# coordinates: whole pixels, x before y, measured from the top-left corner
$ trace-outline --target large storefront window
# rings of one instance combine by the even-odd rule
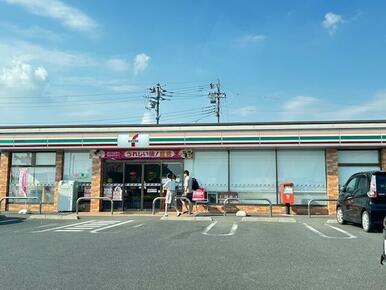
[[[11,170],[9,188],[9,196],[20,197],[37,197],[44,203],[53,203],[54,201],[55,165],[55,159],[56,155],[55,152],[39,152],[33,153],[29,152],[27,153],[13,153],[12,156]],[[16,200],[14,201],[24,203],[24,200]],[[34,200],[30,200],[29,202],[37,202]]]
[[[379,150],[338,150],[339,178],[339,183],[340,187],[344,185],[347,181],[349,177],[355,173],[362,172],[360,171],[380,170],[379,154]]]
[[[275,151],[273,150],[250,151],[244,150],[230,151],[230,190],[238,193],[239,198],[267,198],[274,202],[276,201],[276,168]]]
[[[65,152],[64,157],[64,165],[63,180],[74,180],[80,182],[91,182],[92,160],[88,152]]]
[[[196,178],[200,184],[204,186],[207,191],[212,191],[219,192],[228,191],[228,155],[227,151],[195,151],[193,166],[191,176]]]
[[[282,182],[289,181],[294,183],[294,199],[295,204],[307,204],[310,199],[317,198],[326,198],[326,182],[325,159],[325,150],[277,150],[278,174],[278,183]]]

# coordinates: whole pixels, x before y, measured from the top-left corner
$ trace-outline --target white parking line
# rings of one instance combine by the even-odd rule
[[[67,225],[58,227],[51,228],[37,231],[33,231],[32,233],[40,233],[45,232],[52,231],[65,228],[72,227],[78,225],[90,223],[94,222],[96,220],[92,220],[88,221],[72,224]]]
[[[0,223],[12,222],[13,221],[18,221],[18,219],[10,219],[8,220],[0,221]]]
[[[340,232],[341,232],[346,235],[351,239],[357,238],[357,237],[346,231],[337,227],[333,226],[327,224],[327,226],[328,226]]]
[[[58,229],[60,230],[55,230],[55,232],[81,232],[84,230],[70,229]]]
[[[214,222],[213,222],[209,225],[208,225],[204,231],[201,233],[205,235],[217,224],[217,221],[216,221]]]
[[[328,236],[317,230],[311,226],[306,223],[303,223],[303,225],[307,227],[310,230],[315,233],[324,238],[331,239],[352,239],[357,238],[357,237],[339,228],[326,224],[328,226],[348,236],[346,237],[336,237]]]
[[[138,228],[143,226],[145,224],[140,224],[133,226],[133,228]]]
[[[229,233],[225,234],[211,234],[207,233],[217,224],[217,221],[215,221],[206,227],[206,228],[202,233],[203,235],[214,236],[233,236],[236,232],[238,228],[238,225],[235,221],[233,224]]]
[[[135,220],[130,220],[123,222],[119,223],[104,227],[91,231],[91,233],[96,233],[103,230],[111,228],[125,224],[133,222]]]

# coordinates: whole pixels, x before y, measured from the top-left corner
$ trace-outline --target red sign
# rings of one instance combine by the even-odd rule
[[[103,159],[126,160],[135,160],[168,159],[183,159],[182,150],[143,150],[121,150],[101,150],[97,153]]]

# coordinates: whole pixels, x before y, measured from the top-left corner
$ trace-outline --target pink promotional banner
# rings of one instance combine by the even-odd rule
[[[27,196],[27,182],[28,168],[19,168],[19,194],[22,195]]]
[[[163,159],[183,159],[182,150],[177,149],[165,150],[132,150],[118,149],[116,150],[98,150],[97,154],[100,158],[104,159],[117,160],[142,160]]]

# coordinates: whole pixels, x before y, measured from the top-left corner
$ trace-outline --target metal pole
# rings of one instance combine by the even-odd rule
[[[269,204],[270,211],[270,215],[271,217],[273,216],[272,203],[270,199],[263,198],[261,199],[242,199],[245,201],[267,201]],[[240,201],[240,198],[236,198],[230,197],[231,198],[226,198],[224,201],[224,211],[223,215],[226,216],[226,204],[230,202],[228,201],[235,200]],[[247,204],[245,203],[238,203],[241,204]]]
[[[311,204],[316,201],[337,201],[337,199],[311,199],[308,203],[308,217],[311,218]]]
[[[218,79],[216,86],[217,88],[217,96],[216,100],[217,100],[216,104],[217,106],[216,113],[217,119],[217,123],[220,123],[220,98],[221,94],[220,89],[220,83]]]
[[[16,199],[23,200],[34,199],[38,200],[39,206],[39,213],[41,214],[42,203],[40,199],[41,198],[35,197],[2,197],[4,198],[0,198],[0,210],[1,208],[1,204],[3,200],[15,199],[18,200]]]
[[[160,106],[161,90],[159,82],[156,86],[156,101],[157,99],[156,104],[156,123],[159,124],[160,115],[159,111]]]

